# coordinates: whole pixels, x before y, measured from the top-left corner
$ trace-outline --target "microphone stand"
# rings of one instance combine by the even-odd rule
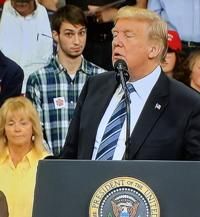
[[[128,72],[123,73],[123,70],[119,70],[120,81],[122,86],[123,91],[124,91],[126,107],[126,112],[127,110],[126,115],[127,120],[126,123],[126,133],[125,148],[125,152],[123,156],[122,160],[126,160],[128,159],[128,155],[130,144],[130,102],[131,104],[130,96],[126,83],[127,79],[128,80],[129,77],[130,76],[125,74],[126,73],[128,74]]]

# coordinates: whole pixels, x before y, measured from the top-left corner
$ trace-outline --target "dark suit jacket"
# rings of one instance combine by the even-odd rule
[[[180,82],[169,78],[162,72],[157,82],[153,88],[140,116],[131,135],[131,144],[128,151],[129,155],[128,159],[176,160],[200,160],[200,95]],[[86,83],[80,96],[75,112],[74,117],[70,125],[65,146],[61,154],[60,158],[85,159],[91,159],[93,151],[97,129],[107,107],[118,85],[116,81],[114,72],[107,72],[89,79]],[[156,105],[160,105],[161,108],[159,109]]]
[[[5,56],[4,56],[2,52],[0,52],[0,107],[7,98],[21,95],[21,90],[24,77],[24,73],[22,69],[16,63]]]

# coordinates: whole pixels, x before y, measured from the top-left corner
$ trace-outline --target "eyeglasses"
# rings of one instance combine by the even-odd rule
[[[48,38],[53,39],[52,36],[47,35],[42,33],[37,33],[36,39],[38,42],[39,38],[39,37],[43,36]]]

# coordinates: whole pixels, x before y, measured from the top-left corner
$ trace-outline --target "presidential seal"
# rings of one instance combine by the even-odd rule
[[[90,203],[89,212],[89,217],[160,217],[160,209],[158,201],[153,191],[143,182],[137,179],[129,177],[117,177],[106,182],[99,187],[93,196]]]

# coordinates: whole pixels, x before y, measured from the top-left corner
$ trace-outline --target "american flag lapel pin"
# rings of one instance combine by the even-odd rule
[[[155,109],[160,110],[161,108],[161,106],[158,102],[157,104],[156,102]]]

